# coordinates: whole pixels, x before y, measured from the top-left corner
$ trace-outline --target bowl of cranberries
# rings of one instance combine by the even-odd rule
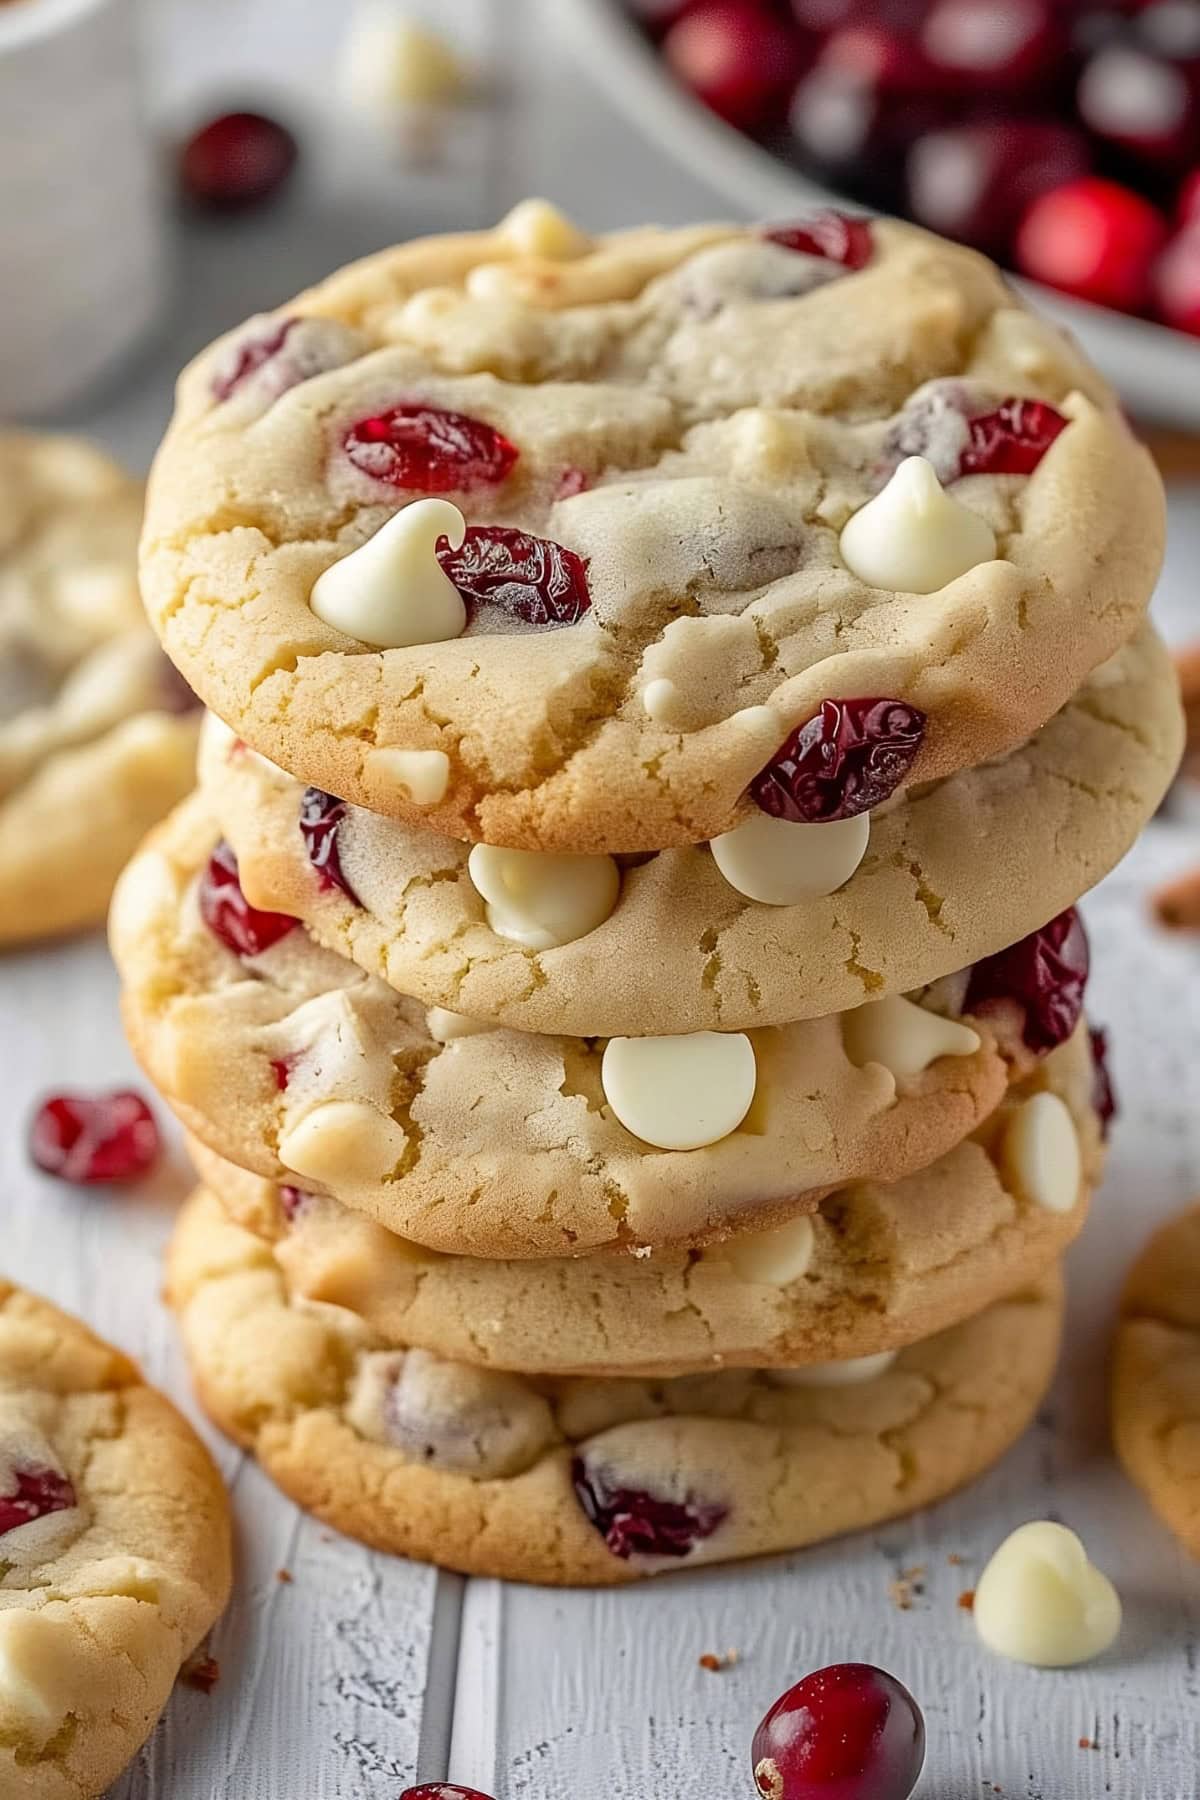
[[[569,10],[592,67],[608,74],[612,97],[728,201],[760,218],[833,202],[896,214],[984,251],[1018,276],[1036,302],[1071,328],[1137,409],[1168,422],[1200,427],[1200,0],[571,0]]]

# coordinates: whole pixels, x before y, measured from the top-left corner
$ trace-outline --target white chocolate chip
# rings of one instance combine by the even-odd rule
[[[497,934],[535,951],[544,951],[587,935],[610,916],[618,896],[621,876],[615,860],[610,856],[545,853],[475,844],[468,857],[468,874],[483,899],[488,923]]]
[[[467,85],[463,66],[445,39],[424,25],[399,14],[389,0],[359,0],[342,46],[338,66],[338,85],[345,100],[355,112],[366,112],[385,124],[397,108],[440,103],[455,97]]]
[[[279,1159],[289,1171],[334,1188],[348,1181],[377,1181],[388,1175],[402,1159],[408,1140],[403,1128],[391,1118],[364,1102],[330,1101],[318,1105],[281,1137],[278,1148]]]
[[[996,558],[996,540],[988,523],[944,490],[930,461],[915,455],[902,461],[884,489],[852,515],[842,531],[839,545],[842,559],[851,572],[869,586],[892,591],[925,594],[935,592],[979,564]]]
[[[1110,1580],[1089,1562],[1084,1546],[1074,1532],[1052,1521],[1034,1521],[1017,1528],[994,1553],[976,1584],[972,1617],[984,1645],[1001,1656],[1037,1667],[1070,1667],[1100,1655],[1114,1643],[1121,1626],[1121,1602]]]
[[[591,248],[591,240],[582,232],[556,207],[545,199],[533,197],[518,203],[500,223],[499,232],[519,252],[558,261],[572,260],[586,254]]]
[[[805,1387],[837,1387],[855,1385],[876,1379],[887,1371],[897,1359],[898,1351],[886,1351],[871,1355],[822,1363],[817,1363],[787,1370],[778,1369],[771,1371],[771,1379],[779,1385]]]
[[[740,1280],[783,1288],[802,1277],[810,1266],[815,1247],[815,1235],[811,1217],[802,1216],[775,1230],[740,1235],[719,1247]]]
[[[370,752],[367,761],[368,774],[380,779],[388,785],[403,788],[414,805],[433,806],[443,799],[449,784],[450,762],[445,752],[433,749],[380,748]]]
[[[1082,1156],[1076,1127],[1068,1107],[1059,1096],[1042,1091],[1027,1098],[1012,1114],[1004,1134],[1002,1155],[1005,1175],[1016,1193],[1025,1200],[1054,1213],[1068,1214],[1078,1203],[1082,1178]]]
[[[681,696],[675,681],[661,677],[650,680],[642,690],[641,698],[646,715],[655,723],[671,728],[681,723]]]
[[[713,839],[710,848],[719,870],[729,885],[752,900],[771,905],[791,905],[836,891],[850,878],[865,856],[870,833],[869,813],[827,823],[797,824],[758,811],[736,828]]]
[[[44,1743],[78,1705],[80,1695],[87,1692],[94,1681],[94,1670],[88,1671],[87,1640],[62,1617],[47,1617],[43,1612],[13,1609],[0,1612],[0,1717],[9,1725],[18,1716]]]
[[[879,1063],[898,1080],[919,1075],[942,1056],[971,1056],[981,1048],[981,1040],[976,1031],[956,1020],[944,1018],[897,994],[862,1006],[842,1015],[843,1041],[848,1059],[859,1068]]]
[[[756,1057],[749,1037],[740,1033],[701,1032],[687,1035],[646,1038],[614,1038],[607,1044],[602,1061],[601,1078],[605,1096],[616,1117],[631,1133],[659,1149],[690,1150],[717,1142],[737,1129],[753,1103],[757,1079]]]
[[[381,648],[400,648],[450,640],[462,635],[468,615],[461,594],[442,569],[435,548],[444,536],[455,550],[464,542],[465,522],[458,508],[442,498],[425,498],[403,507],[360,547],[329,567],[314,584],[310,598],[311,610],[327,624],[360,641]]]
[[[464,1037],[480,1034],[493,1028],[487,1023],[440,1006],[434,1006],[426,1014],[426,1027],[431,1037],[437,1042],[445,1044]]]

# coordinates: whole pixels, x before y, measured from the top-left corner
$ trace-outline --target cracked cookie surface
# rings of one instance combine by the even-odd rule
[[[137,589],[136,547],[142,488],[96,448],[76,438],[0,433],[0,944],[67,931],[102,921],[115,877],[144,834],[191,787],[198,714],[180,709],[190,698],[148,631]]]
[[[1172,1532],[1192,1555],[1200,1558],[1200,1206],[1194,1206],[1159,1229],[1133,1266],[1122,1296],[1113,1357],[1111,1403],[1115,1446],[1125,1469]]]
[[[1029,743],[1000,760],[898,796],[874,817],[866,857],[840,891],[793,906],[758,905],[730,887],[706,846],[671,849],[622,871],[618,902],[607,920],[580,938],[550,950],[532,951],[494,932],[468,870],[465,844],[350,807],[336,832],[340,864],[354,899],[313,868],[299,828],[302,787],[211,723],[202,736],[200,771],[207,799],[237,856],[242,885],[253,904],[301,917],[324,945],[426,1002],[525,1030],[612,1034],[747,1028],[837,1011],[889,992],[909,991],[1015,941],[1070,904],[1119,861],[1161,799],[1178,763],[1183,738],[1176,679],[1164,647],[1148,627],[1091,676],[1075,697]]]
[[[379,1548],[483,1575],[558,1584],[607,1585],[679,1568],[802,1547],[930,1504],[972,1478],[1003,1453],[1028,1423],[1050,1379],[1060,1336],[1063,1291],[1056,1271],[962,1324],[908,1348],[876,1379],[840,1386],[789,1385],[767,1372],[732,1371],[667,1381],[526,1379],[440,1360],[423,1351],[386,1349],[349,1310],[290,1303],[269,1245],[229,1222],[211,1195],[186,1205],[169,1256],[168,1295],[178,1314],[199,1397],[218,1424],[250,1449],[284,1492],[336,1528]]]
[[[170,1693],[179,1667],[219,1616],[227,1599],[231,1577],[231,1530],[226,1492],[212,1460],[188,1424],[127,1358],[50,1304],[0,1280],[0,1789],[8,1800],[97,1800],[148,1736]]]
[[[899,1080],[877,1060],[852,1061],[840,1015],[754,1033],[757,1091],[741,1127],[703,1149],[657,1150],[621,1125],[602,1087],[602,1043],[497,1029],[440,1042],[430,1034],[425,1007],[316,944],[298,924],[257,956],[236,956],[204,922],[197,893],[216,832],[199,794],[152,835],[118,883],[110,923],[127,1032],[149,1076],[190,1130],[220,1153],[258,1173],[330,1193],[390,1229],[436,1249],[504,1257],[538,1257],[702,1240],[811,1211],[822,1193],[857,1176],[893,1179],[930,1162],[973,1130],[1003,1097],[1012,1064],[1025,1056],[1017,1034],[1000,1023],[978,1023],[973,1052],[946,1056]]]
[[[253,1176],[193,1140],[188,1148],[202,1180],[233,1221],[271,1244],[291,1298],[348,1307],[384,1342],[424,1349],[444,1358],[531,1374],[670,1376],[721,1366],[758,1368],[874,1356],[945,1329],[1047,1271],[1081,1229],[1102,1162],[1099,1128],[1091,1105],[1092,1063],[1084,1027],[1013,1089],[981,1130],[926,1169],[893,1184],[861,1183],[834,1192],[805,1222],[689,1253],[657,1252],[645,1258],[590,1257],[508,1262],[433,1254],[322,1197]],[[1004,1166],[1004,1134],[1010,1119],[1032,1093],[1064,1097],[1081,1140],[1083,1173],[1076,1205],[1057,1213],[1030,1200]]]
[[[545,849],[633,851],[706,841],[748,811],[747,786],[824,700],[877,695],[907,702],[927,716],[913,779],[932,780],[1010,749],[1043,724],[1138,625],[1160,564],[1162,484],[1104,385],[1057,331],[1027,311],[985,259],[894,221],[874,222],[871,260],[854,272],[731,226],[641,231],[590,240],[523,207],[492,232],[414,242],[356,265],[215,345],[186,371],[151,481],[142,553],[143,594],[168,652],[212,709],[271,760],[343,799],[465,839]],[[462,637],[380,650],[321,621],[309,604],[314,583],[407,502],[446,493],[478,532],[525,533],[523,553],[562,580],[562,549],[586,566],[587,607],[558,629],[530,629],[506,599],[477,601]],[[922,452],[996,536],[997,555],[923,596],[864,585],[839,557],[839,531],[899,456]],[[1066,423],[1029,473],[962,472],[970,423],[1021,400],[1049,404]],[[442,774],[417,804],[406,773],[411,753],[434,754]],[[648,712],[650,686],[672,698],[666,719]]]

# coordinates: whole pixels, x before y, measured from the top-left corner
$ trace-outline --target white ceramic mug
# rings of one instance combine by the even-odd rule
[[[165,285],[164,224],[154,145],[145,116],[139,78],[135,0],[0,0],[0,420],[43,414],[65,407],[133,347],[159,314]]]

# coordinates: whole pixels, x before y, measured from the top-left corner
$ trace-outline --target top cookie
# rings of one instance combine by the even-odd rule
[[[169,652],[205,700],[254,747],[304,780],[368,808],[466,839],[525,848],[635,851],[706,841],[760,805],[779,816],[822,821],[871,809],[903,779],[925,781],[983,761],[1027,738],[1136,627],[1158,568],[1162,531],[1161,484],[1104,386],[1056,331],[1023,309],[987,261],[903,225],[822,217],[783,231],[707,227],[587,239],[541,203],[526,203],[491,233],[427,240],[375,256],[219,343],[183,374],[176,416],[153,472],[143,547],[143,595]]]

